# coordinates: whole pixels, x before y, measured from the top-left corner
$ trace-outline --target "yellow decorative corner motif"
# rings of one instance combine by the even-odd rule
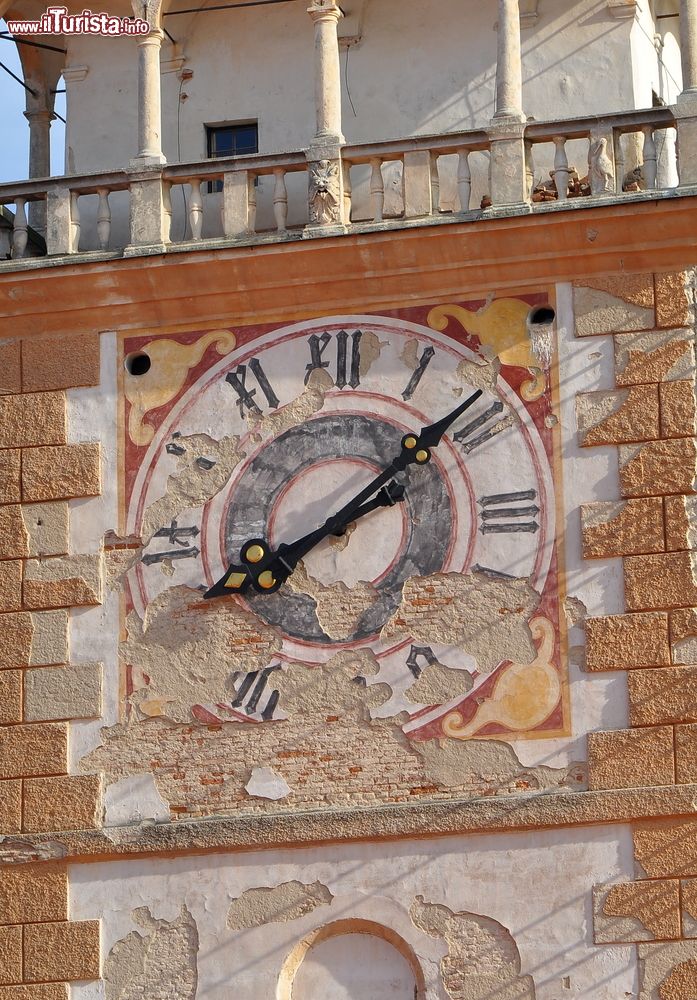
[[[526,368],[533,377],[522,384],[521,395],[527,401],[535,401],[545,392],[546,378],[533,351],[527,323],[530,306],[521,300],[510,298],[496,299],[475,313],[455,304],[438,305],[429,311],[427,322],[432,329],[442,332],[446,329],[450,318],[456,319],[467,333],[477,336],[481,344],[487,348],[506,365]]]
[[[233,350],[236,344],[235,334],[228,330],[216,330],[205,334],[192,344],[182,344],[170,339],[154,339],[141,349],[150,356],[151,366],[145,374],[137,376],[126,374],[124,380],[124,393],[131,407],[129,417],[128,432],[131,439],[137,446],[147,446],[154,436],[154,428],[143,422],[147,413],[171,401],[179,392],[184,384],[188,371],[199,362],[210,345],[215,344],[218,354],[222,356]]]
[[[561,694],[561,683],[558,672],[552,662],[554,650],[554,632],[552,624],[547,618],[539,616],[530,621],[531,632],[538,649],[536,658],[529,664],[513,663],[504,669],[497,681],[491,696],[482,701],[472,719],[465,723],[461,714],[457,711],[450,712],[443,720],[443,730],[446,735],[458,739],[468,739],[488,723],[498,723],[514,731],[530,731],[544,722],[558,705]]]

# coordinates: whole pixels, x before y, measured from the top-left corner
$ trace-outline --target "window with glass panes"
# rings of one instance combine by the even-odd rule
[[[242,124],[206,126],[207,154],[209,158],[232,156],[250,154],[258,152],[258,122],[247,122]],[[209,192],[222,191],[222,181],[214,181],[209,184]]]

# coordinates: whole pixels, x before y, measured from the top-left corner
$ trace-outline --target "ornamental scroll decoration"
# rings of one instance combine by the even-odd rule
[[[311,224],[324,225],[341,222],[340,211],[340,201],[339,164],[333,161],[322,159],[310,165],[309,180],[309,214]]]

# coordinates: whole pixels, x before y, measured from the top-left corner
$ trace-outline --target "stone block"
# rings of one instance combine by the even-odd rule
[[[637,877],[662,878],[697,876],[697,819],[680,819],[672,817],[665,820],[648,820],[635,823],[632,831]]]
[[[679,725],[675,727],[676,778],[677,783],[684,784],[697,782],[697,725]]]
[[[97,718],[101,715],[102,665],[98,663],[84,663],[66,666],[48,667],[27,670],[24,675],[24,721],[42,721]]]
[[[27,666],[30,660],[34,630],[31,615],[25,611],[0,615],[0,669]]]
[[[638,787],[649,787],[674,784],[675,770],[672,726],[661,727],[589,733],[588,742],[589,786],[590,790]]]
[[[0,780],[0,836],[21,832],[21,779]]]
[[[671,658],[674,664],[692,664],[697,662],[697,608],[684,608],[670,613]]]
[[[649,330],[655,326],[653,279],[651,275],[621,275],[576,282],[573,294],[576,325],[576,336],[600,335],[624,331]]]
[[[100,346],[99,337],[95,334],[82,334],[69,336],[42,338],[28,338],[23,341],[22,347],[23,355],[22,388],[23,392],[30,392],[99,385],[100,375]]]
[[[586,645],[586,669],[593,671],[628,669],[640,667],[669,666],[671,662],[668,629],[668,614],[661,612],[593,617],[585,619]]]
[[[98,979],[100,975],[100,921],[82,921],[78,922],[52,922],[26,925],[24,929],[24,979],[26,983],[56,980],[74,981]]]
[[[22,670],[1,670],[0,675],[0,725],[5,725],[20,722],[22,718]]]
[[[666,543],[666,550],[671,551],[676,551],[688,549],[697,549],[697,496],[671,496],[664,498],[664,512]]]
[[[0,396],[0,448],[13,448],[64,444],[66,440],[66,410],[64,392],[47,392],[41,393],[7,396]]]
[[[34,631],[29,662],[28,666],[39,666],[65,663],[68,659],[68,611],[64,609],[58,609],[50,611],[34,612],[30,615]]]
[[[660,398],[660,425],[661,437],[666,438],[693,437],[697,431],[697,410],[695,394],[695,386],[693,381],[681,380],[663,383],[659,386]]]
[[[682,925],[683,929],[683,936],[689,938],[697,938],[697,878],[681,880]]]
[[[645,383],[657,383],[674,379],[685,380],[693,379],[696,373],[692,331],[685,329],[619,334],[615,336],[615,367],[616,385],[623,386]]]
[[[680,882],[676,880],[644,881],[595,886],[593,892],[594,916],[594,942],[600,944],[678,939],[681,935]]]
[[[602,391],[578,394],[576,401],[576,411],[580,445],[591,446],[653,440],[659,438],[659,408],[658,385],[642,385],[611,391]]]
[[[100,447],[99,443],[72,444],[64,447],[38,447],[24,452],[22,467],[22,497],[25,502],[38,502],[55,499],[85,497],[99,495],[101,491],[101,470]]]
[[[694,437],[674,439],[637,444],[621,445],[619,451],[619,474],[622,497],[636,497],[667,494],[686,494],[695,493],[695,480],[697,461],[697,448]]]
[[[697,994],[695,990],[697,983],[697,943],[692,941],[676,941],[661,943],[641,943],[637,945],[640,976],[638,1000],[692,1000]]]
[[[694,576],[697,569],[697,553],[684,551],[649,555],[626,556],[624,560],[625,604],[629,611],[637,611],[697,606],[697,581]]]
[[[0,925],[68,920],[68,884],[66,871],[44,866],[21,865],[14,868],[3,868],[0,872]]]
[[[28,560],[25,564],[23,594],[25,606],[30,609],[54,608],[64,606],[82,606],[100,604],[102,597],[102,564],[100,555],[71,555],[54,557],[42,560]]]
[[[0,985],[20,983],[22,979],[22,928],[18,926],[1,926],[0,931]]]
[[[68,1000],[68,988],[67,983],[49,983],[0,987],[0,1000]]]
[[[48,723],[46,724],[22,725],[12,726],[0,729],[0,779],[32,776],[65,774],[67,770],[67,723]]]
[[[0,504],[20,502],[21,498],[21,451],[17,448],[7,450],[0,450]]]
[[[581,506],[583,558],[604,558],[645,553],[656,553],[664,551],[665,540],[662,497],[652,497],[622,501],[598,502]]]
[[[19,394],[21,390],[21,345],[19,339],[0,340],[0,395],[11,394]]]
[[[14,504],[0,507],[0,560],[23,558],[29,554],[28,536],[25,528],[20,505]]]
[[[0,613],[19,610],[22,605],[22,561],[17,560],[13,561],[0,561]]]
[[[692,666],[632,670],[627,674],[630,714],[630,725],[635,726],[651,726],[685,722],[697,722],[697,667]]]
[[[95,829],[100,825],[101,811],[101,781],[99,775],[89,774],[85,775],[67,775],[55,777],[41,777],[25,779],[23,783],[23,832],[32,833]]]
[[[45,503],[26,504],[21,507],[23,523],[28,541],[28,556],[41,557],[68,553],[69,517],[67,501],[57,501]]]
[[[655,281],[656,325],[661,328],[689,326],[692,320],[689,294],[687,288],[689,275],[684,272],[656,273]]]

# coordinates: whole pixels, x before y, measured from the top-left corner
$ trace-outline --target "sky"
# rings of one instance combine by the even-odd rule
[[[26,179],[28,175],[28,123],[23,114],[25,107],[24,88],[0,67],[0,183]],[[51,174],[60,174],[64,173],[64,157],[65,127],[59,119],[55,119],[51,126]],[[0,62],[21,78],[22,72],[16,44],[12,41],[0,37]],[[65,118],[65,94],[56,94],[55,110]],[[0,30],[7,31],[5,22],[0,20]],[[65,86],[61,78],[59,87]]]

